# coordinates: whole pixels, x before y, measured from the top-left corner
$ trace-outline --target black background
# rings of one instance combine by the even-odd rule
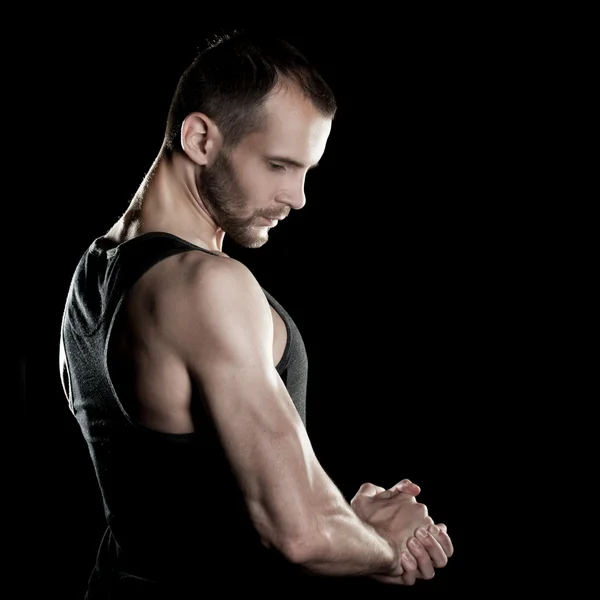
[[[506,286],[507,272],[520,241],[515,190],[509,173],[521,168],[506,150],[518,97],[521,110],[527,110],[523,65],[513,69],[517,33],[506,34],[491,15],[444,13],[392,16],[374,11],[370,16],[338,14],[328,19],[314,13],[293,19],[269,12],[275,31],[299,47],[321,71],[338,97],[339,109],[321,166],[307,176],[307,205],[271,232],[268,245],[249,251],[225,242],[224,251],[248,264],[262,284],[284,305],[302,331],[309,355],[308,430],[321,463],[349,500],[365,480],[387,487],[407,476],[418,484],[433,519],[447,524],[457,553],[432,581],[421,582],[404,593],[486,591],[498,583],[486,568],[488,515],[484,515],[489,476],[503,476],[498,450],[488,443],[502,417],[510,380],[521,367],[517,359],[503,351],[513,329],[515,286]],[[125,20],[118,12],[37,15],[35,26],[21,25],[31,54],[17,68],[24,147],[26,197],[19,207],[30,234],[19,253],[22,262],[16,276],[24,293],[18,304],[21,328],[14,377],[24,407],[26,468],[21,476],[24,494],[21,539],[26,590],[44,590],[65,600],[81,598],[104,526],[101,503],[87,449],[62,394],[58,371],[59,325],[70,276],[83,250],[121,215],[160,148],[169,102],[180,74],[208,35],[249,24],[188,9]],[[399,590],[387,588],[376,593],[397,594]]]

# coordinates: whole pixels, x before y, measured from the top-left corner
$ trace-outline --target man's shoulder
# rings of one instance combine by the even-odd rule
[[[216,287],[229,286],[235,287],[247,285],[258,285],[256,278],[249,268],[240,261],[223,254],[211,254],[201,251],[184,252],[173,265],[173,274],[177,280],[186,285],[202,290]]]
[[[163,260],[147,273],[140,282],[136,295],[145,299],[145,303],[151,302],[158,309],[163,308],[167,314],[176,306],[178,312],[196,311],[206,307],[224,303],[230,306],[250,301],[262,293],[262,289],[250,269],[239,260],[223,255],[218,255],[200,251],[186,251]]]
[[[177,352],[183,357],[191,349],[201,356],[205,348],[214,353],[215,344],[222,348],[229,347],[249,331],[267,331],[271,317],[267,298],[262,288],[247,266],[235,259],[198,252],[186,252],[161,262],[133,293],[129,300],[127,313],[145,338],[168,340],[170,348],[178,348]]]

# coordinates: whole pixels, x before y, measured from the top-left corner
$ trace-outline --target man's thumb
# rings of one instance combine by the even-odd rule
[[[372,497],[381,492],[385,491],[385,488],[381,487],[382,486],[377,486],[369,482],[367,482],[362,484],[357,493],[357,495],[368,496]]]

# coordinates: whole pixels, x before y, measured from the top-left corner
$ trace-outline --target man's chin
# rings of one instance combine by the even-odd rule
[[[258,231],[253,228],[244,234],[236,236],[230,236],[230,239],[240,246],[249,249],[256,249],[265,245],[269,238],[267,230]]]
[[[258,238],[253,239],[253,240],[246,244],[245,248],[246,247],[250,249],[255,249],[259,248],[263,246],[267,243],[268,239],[268,233],[264,233],[266,234],[262,235]]]

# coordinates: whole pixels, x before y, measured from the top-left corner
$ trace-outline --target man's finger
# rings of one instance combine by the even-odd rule
[[[436,536],[425,527],[419,527],[416,531],[416,537],[428,553],[432,564],[435,569],[444,568],[447,564],[448,560],[448,556],[445,551],[445,550],[437,539]]]
[[[407,479],[405,479],[392,486],[388,491],[395,491],[395,490],[410,494],[416,496],[421,492],[421,488],[417,485]]]
[[[404,585],[411,586],[415,584],[417,576],[418,570],[418,566],[417,562],[413,556],[409,552],[403,551],[401,557],[401,565],[404,570],[404,572],[401,578],[404,584]]]
[[[431,579],[434,577],[435,573],[431,558],[427,550],[416,537],[411,537],[408,542],[407,546],[410,552],[415,559],[417,563],[420,576],[424,579]]]
[[[445,524],[441,523],[436,523],[438,524],[430,525],[428,529],[430,533],[437,541],[440,545],[444,551],[447,557],[451,557],[453,555],[454,551],[453,543],[447,533],[447,528]]]

